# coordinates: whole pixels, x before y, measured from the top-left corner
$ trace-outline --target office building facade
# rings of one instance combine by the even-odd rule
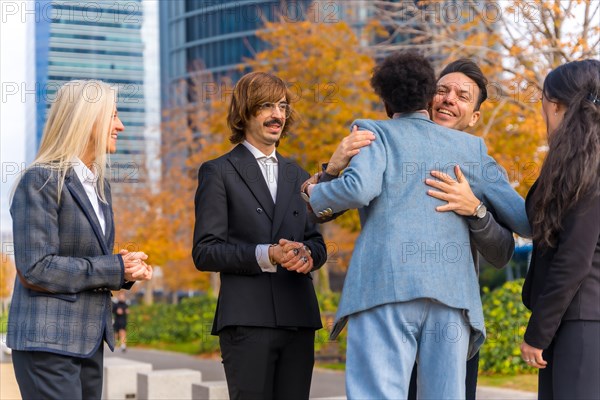
[[[141,33],[143,21],[143,2],[139,0],[117,0],[93,2],[36,0],[36,84],[37,96],[36,137],[38,145],[42,135],[47,110],[59,87],[67,81],[75,79],[98,79],[115,85],[119,91],[117,107],[121,118],[126,128],[119,136],[117,152],[110,157],[113,179],[117,184],[145,181],[145,174],[139,173],[146,168],[139,168],[146,163],[147,143],[145,135],[146,125],[146,106],[144,78],[144,44]]]

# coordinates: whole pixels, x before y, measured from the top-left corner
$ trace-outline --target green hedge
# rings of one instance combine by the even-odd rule
[[[531,312],[525,308],[521,300],[521,291],[524,279],[507,282],[490,293],[485,287],[482,300],[487,332],[487,338],[481,350],[480,357],[480,371],[487,373],[503,374],[532,373],[534,369],[526,365],[521,359],[520,346]]]
[[[210,335],[216,304],[216,298],[205,296],[185,299],[176,305],[168,304],[156,304],[149,306],[141,305],[131,306],[128,323],[128,343],[133,344],[180,343],[199,342],[198,353],[213,352],[218,350],[218,337]]]
[[[5,333],[7,329],[8,321],[8,314],[0,314],[0,333]]]
[[[128,322],[128,343],[151,345],[161,343],[198,343],[198,353],[207,353],[219,351],[218,338],[210,334],[216,307],[216,299],[208,296],[184,299],[177,305],[170,304],[136,305],[131,307]],[[328,336],[332,326],[333,317],[339,301],[339,294],[331,293],[327,295],[319,296],[319,302],[323,316],[323,323],[326,328],[318,331],[315,340],[315,349],[320,351],[332,346],[333,342],[329,340]],[[341,358],[345,355],[345,331],[342,336],[343,340],[337,339],[341,343],[335,346]]]

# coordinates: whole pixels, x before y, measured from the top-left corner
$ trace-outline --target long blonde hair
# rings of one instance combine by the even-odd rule
[[[106,203],[104,192],[106,172],[108,135],[116,105],[116,88],[104,82],[97,80],[73,80],[64,84],[58,91],[55,99],[49,110],[39,150],[30,168],[38,166],[42,166],[57,173],[58,181],[58,202],[64,185],[65,176],[75,157],[81,158],[86,152],[91,141],[95,140],[95,148],[93,171],[97,178],[96,182],[97,194],[101,201]]]

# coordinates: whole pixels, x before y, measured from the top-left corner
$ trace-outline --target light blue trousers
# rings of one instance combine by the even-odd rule
[[[352,315],[349,320],[346,371],[346,390],[348,399],[406,399],[412,370],[416,359],[418,371],[417,393],[419,399],[429,399],[436,400],[465,398],[465,386],[466,364],[470,332],[470,327],[461,310],[450,307],[430,299],[417,299],[412,301],[382,305],[372,309]]]

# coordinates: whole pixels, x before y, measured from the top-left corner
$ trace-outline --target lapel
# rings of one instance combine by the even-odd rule
[[[65,185],[77,203],[78,203],[84,214],[90,223],[94,232],[97,237],[100,244],[105,255],[110,255],[111,253],[108,248],[106,241],[96,214],[81,183],[77,177],[73,169],[71,167],[65,179]],[[109,232],[107,224],[106,231]],[[111,218],[104,218],[107,220]]]
[[[103,212],[105,221],[105,240],[108,247],[111,247],[114,242],[114,233],[115,233],[113,216],[112,207],[112,203],[110,187],[108,181],[105,180],[105,198],[108,202],[106,204],[100,201],[99,202],[101,208]]]
[[[300,194],[294,192],[294,186],[296,183],[296,179],[295,170],[290,168],[291,162],[277,153],[278,163],[277,201],[275,205],[275,209],[272,230],[272,235],[276,234],[283,221],[286,212],[293,194]]]
[[[250,151],[248,151],[241,143],[231,151],[228,160],[232,164],[236,171],[255,197],[262,207],[264,211],[271,221],[273,220],[275,205],[272,199],[269,189],[256,160]],[[279,194],[279,186],[278,191]]]

